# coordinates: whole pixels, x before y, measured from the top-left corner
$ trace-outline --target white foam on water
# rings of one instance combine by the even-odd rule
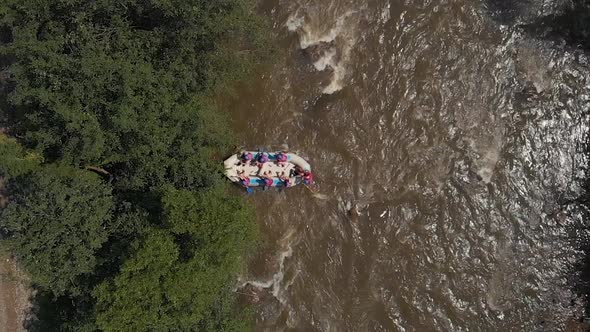
[[[244,282],[241,286],[251,285],[259,289],[271,289],[273,296],[277,298],[282,304],[285,304],[285,300],[280,296],[281,290],[280,286],[284,278],[284,263],[285,259],[291,257],[293,251],[290,245],[287,250],[282,252],[279,256],[279,267],[278,271],[274,274],[270,280],[264,281],[248,281]]]
[[[502,136],[501,132],[497,130],[491,137],[487,136],[482,137],[479,143],[472,140],[471,145],[481,156],[479,159],[475,160],[476,172],[481,178],[484,183],[490,183],[495,171],[498,160],[499,162],[502,146]]]
[[[391,5],[389,3],[382,9],[381,14],[381,23],[387,23],[390,19],[390,7]]]
[[[357,21],[349,22],[352,15],[356,13],[355,11],[349,11],[338,19],[336,27],[340,33],[341,46],[340,57],[338,63],[333,68],[334,70],[332,78],[329,85],[324,88],[322,92],[325,94],[333,94],[333,93],[341,90],[345,85],[345,81],[348,71],[348,65],[353,45],[356,43],[356,37],[355,32],[357,25]],[[342,28],[345,24],[348,29],[344,30]]]
[[[333,76],[331,81],[329,85],[325,87],[322,91],[325,94],[333,94],[333,93],[341,90],[344,86],[343,80],[347,72],[346,68],[343,64],[342,59],[334,68]]]
[[[306,18],[298,12],[290,16],[285,24],[288,30],[298,34],[300,48],[304,50],[312,46],[318,45],[322,43],[334,43],[335,47],[326,52],[317,60],[313,64],[317,71],[323,71],[329,67],[333,69],[333,75],[331,81],[321,92],[325,94],[331,94],[340,90],[344,87],[348,64],[352,47],[356,41],[355,33],[357,22],[353,15],[359,12],[355,10],[346,12],[337,19],[334,26],[328,29],[322,28],[325,18],[318,15]]]
[[[296,15],[291,15],[288,19],[285,25],[288,29],[290,31],[296,31],[303,26],[305,19]]]
[[[332,48],[329,51],[325,52],[323,56],[313,63],[314,67],[319,71],[322,71],[329,67],[334,68],[336,65],[335,59],[336,57],[336,49]]]
[[[479,169],[477,171],[478,175],[482,178],[483,183],[490,183],[492,176],[493,176],[495,167],[499,160],[500,154],[499,148],[494,146],[489,148],[485,153],[484,157],[476,163],[479,165]]]
[[[328,200],[329,198],[329,196],[325,194],[317,193],[313,193],[312,196],[317,199],[324,200]]]
[[[327,33],[323,33],[319,29],[315,29],[311,27],[311,23],[306,24],[306,18],[298,15],[300,14],[296,13],[289,17],[285,25],[289,31],[297,33],[299,38],[299,44],[301,49],[305,49],[313,45],[316,45],[322,42],[332,42],[335,38],[337,34],[336,31],[331,30]]]
[[[254,280],[248,280],[241,283],[239,287],[240,288],[250,285],[258,289],[269,289],[274,297],[282,304],[286,305],[287,300],[282,294],[292,285],[299,272],[295,273],[291,279],[283,286],[283,280],[285,276],[285,260],[292,256],[293,252],[291,239],[296,232],[292,229],[280,242],[287,242],[285,250],[281,251],[277,260],[279,265],[278,269],[269,280],[264,281]]]
[[[349,15],[348,13],[338,19],[335,26],[327,31],[320,26],[323,21],[319,18],[316,20],[306,20],[297,13],[289,17],[285,25],[289,31],[297,32],[299,36],[300,49],[306,49],[311,46],[317,45],[321,43],[329,43],[334,41],[340,34],[345,22],[345,20]]]

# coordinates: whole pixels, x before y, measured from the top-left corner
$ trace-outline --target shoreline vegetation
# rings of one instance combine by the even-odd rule
[[[255,65],[269,60],[272,54],[265,24],[256,14],[254,0],[87,1],[83,0],[51,0],[31,1],[7,0],[0,4],[0,171],[0,243],[9,250],[30,277],[33,289],[32,308],[24,327],[33,331],[125,331],[166,330],[243,331],[253,328],[251,311],[238,305],[232,285],[257,241],[257,229],[252,210],[240,199],[229,194],[216,156],[230,150],[233,143],[227,116],[213,105],[212,95],[227,91],[233,82],[247,78]]]

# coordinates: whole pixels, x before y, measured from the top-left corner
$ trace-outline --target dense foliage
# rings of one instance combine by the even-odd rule
[[[0,159],[0,176],[9,178],[30,172],[37,168],[42,161],[42,158],[37,154],[25,151],[19,143],[14,139],[9,138],[5,135],[0,133],[0,156],[3,156]]]
[[[203,194],[195,194],[188,191],[172,190],[166,192],[163,196],[165,229],[152,232],[142,241],[133,258],[125,262],[118,277],[101,284],[96,290],[99,312],[98,320],[99,326],[106,330],[119,331],[128,328],[135,331],[156,330],[192,330],[197,322],[211,321],[214,313],[211,306],[226,290],[230,278],[240,263],[241,250],[249,246],[254,230],[248,222],[248,213],[236,199],[224,199],[225,194],[217,189]],[[166,297],[162,296],[162,289],[166,289]]]
[[[42,151],[49,161],[63,160],[75,165],[94,165],[112,169],[121,179],[121,185],[137,189],[150,188],[170,182],[178,186],[193,188],[211,184],[207,171],[211,167],[209,155],[211,150],[227,144],[227,134],[218,117],[203,100],[202,95],[211,89],[218,77],[241,72],[244,59],[234,56],[235,52],[224,52],[223,41],[230,37],[249,44],[257,42],[250,32],[256,25],[247,1],[236,0],[216,1],[43,1],[25,2],[14,0],[5,5],[2,22],[10,31],[9,42],[1,50],[16,60],[9,69],[19,86],[11,94],[10,101],[16,110],[14,130],[21,135],[26,145]],[[240,52],[247,59],[253,52]]]
[[[2,212],[2,226],[5,232],[12,234],[15,254],[23,263],[38,284],[53,291],[57,295],[61,295],[68,291],[74,294],[79,294],[78,279],[81,275],[91,273],[96,265],[96,252],[107,240],[112,230],[109,227],[113,202],[110,188],[95,174],[66,166],[49,165],[31,173],[26,173],[10,182],[7,189],[10,194],[11,203]]]
[[[34,1],[4,0],[0,5],[1,122],[13,140],[0,133],[0,186],[9,203],[0,213],[0,232],[31,275],[41,294],[48,294],[46,305],[56,307],[51,329],[123,331],[165,330],[245,330],[249,325],[230,290],[232,282],[257,234],[249,211],[239,200],[227,195],[214,154],[227,150],[231,142],[224,114],[212,107],[210,96],[223,90],[232,80],[243,78],[253,64],[268,55],[261,23],[250,0],[44,0]]]

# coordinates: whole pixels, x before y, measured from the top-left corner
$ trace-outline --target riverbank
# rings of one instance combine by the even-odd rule
[[[0,211],[0,235],[30,278],[37,294],[32,302],[36,321],[30,321],[31,329],[104,331],[145,330],[247,331],[252,323],[249,311],[239,307],[233,288],[236,278],[256,244],[257,228],[250,208],[243,199],[229,191],[218,157],[229,152],[234,144],[225,112],[210,102],[216,93],[226,92],[235,81],[247,78],[253,67],[269,57],[264,22],[256,14],[254,0],[138,2],[55,2],[44,0],[36,4],[9,0],[0,3],[0,107],[0,127],[8,129],[0,138],[0,177],[4,178],[8,202]],[[7,284],[6,303],[19,303],[22,291]],[[6,310],[6,318],[18,323],[19,313]]]
[[[24,325],[31,307],[30,299],[32,294],[29,285],[29,280],[22,270],[18,266],[15,260],[5,251],[0,251],[0,332],[18,332],[25,331]]]

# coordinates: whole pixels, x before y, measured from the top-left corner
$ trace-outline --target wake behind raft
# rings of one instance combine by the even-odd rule
[[[309,163],[301,157],[293,153],[279,152],[243,151],[227,158],[224,162],[226,176],[233,182],[241,185],[247,188],[248,192],[252,192],[252,187],[263,187],[265,191],[270,187],[291,187],[302,183],[306,185],[313,185],[313,177]]]

